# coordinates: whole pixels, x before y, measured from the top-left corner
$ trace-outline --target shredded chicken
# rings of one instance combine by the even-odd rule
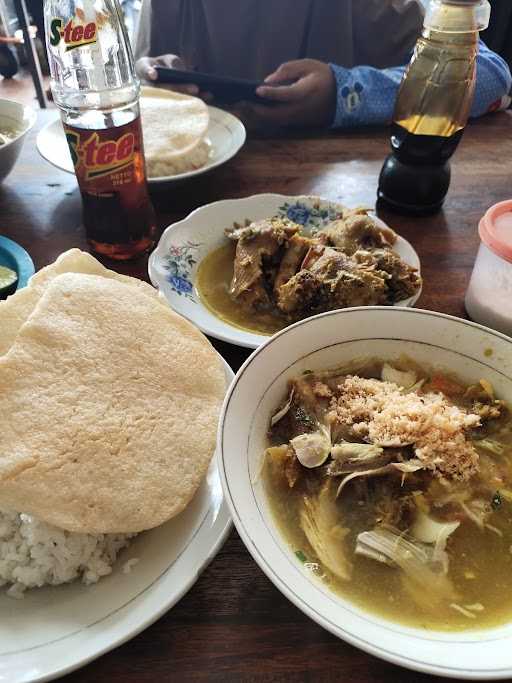
[[[397,384],[352,376],[347,376],[339,387],[340,397],[332,400],[329,420],[350,426],[356,436],[366,441],[383,447],[412,445],[417,459],[428,469],[439,475],[445,475],[455,479],[466,480],[476,473],[478,465],[478,453],[466,436],[466,432],[480,424],[480,417],[451,404],[441,394],[427,393],[420,395],[416,393],[403,394]]]

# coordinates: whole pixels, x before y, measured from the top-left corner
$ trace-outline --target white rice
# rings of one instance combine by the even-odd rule
[[[149,178],[172,176],[187,172],[192,171],[205,166],[208,161],[211,149],[211,144],[208,139],[204,139],[191,151],[182,155],[170,155],[166,156],[161,154],[157,157],[153,157],[147,151],[145,157],[147,173]]]
[[[137,534],[103,534],[95,535],[68,532],[40,521],[36,518],[26,514],[0,511],[0,586],[10,585],[6,593],[11,597],[22,598],[25,590],[29,588],[66,583],[80,577],[84,584],[95,583],[102,577],[111,573],[113,565],[120,550],[129,544],[129,539]]]

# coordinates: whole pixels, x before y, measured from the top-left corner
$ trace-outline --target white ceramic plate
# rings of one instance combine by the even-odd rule
[[[215,107],[209,105],[210,119],[208,133],[208,137],[211,143],[210,159],[202,168],[172,176],[152,177],[148,178],[150,185],[180,181],[199,175],[211,170],[223,164],[236,155],[245,142],[246,136],[245,128],[240,120],[232,114]],[[38,133],[36,145],[39,153],[48,161],[55,166],[70,173],[75,173],[60,118],[48,124]],[[151,93],[157,89],[151,88],[142,88],[142,98],[145,92]],[[161,89],[157,91],[160,96],[165,97],[166,90]]]
[[[490,630],[453,633],[428,631],[405,627],[370,614],[333,593],[304,569],[274,523],[259,476],[269,418],[285,394],[288,379],[307,369],[325,369],[358,357],[371,356],[393,359],[404,353],[419,361],[446,367],[471,383],[483,377],[492,382],[498,395],[512,402],[512,339],[475,324],[433,312],[412,309],[375,307],[348,309],[325,314],[300,322],[278,334],[253,353],[235,377],[225,401],[219,429],[218,454],[223,486],[238,532],[257,563],[280,590],[304,612],[322,626],[341,638],[373,655],[408,668],[449,677],[473,679],[496,679],[512,677],[512,624]]]
[[[270,335],[261,335],[233,326],[219,318],[204,306],[195,288],[195,281],[198,267],[202,259],[210,252],[226,243],[227,239],[224,235],[225,228],[231,227],[234,222],[243,223],[245,219],[258,220],[274,216],[279,217],[286,216],[305,227],[306,231],[324,226],[336,218],[342,208],[340,204],[312,196],[293,197],[275,194],[262,194],[240,199],[219,201],[199,208],[183,220],[168,227],[164,232],[157,247],[150,256],[148,267],[151,281],[166,298],[172,308],[192,322],[208,335],[243,347],[256,348],[268,339]],[[400,236],[394,249],[407,263],[419,269],[420,265],[419,257],[409,242]],[[422,291],[399,304],[412,307]],[[377,220],[384,226],[383,221]]]
[[[160,527],[140,534],[120,556],[112,574],[89,586],[76,582],[70,584],[27,591],[23,600],[8,598],[0,587],[0,680],[9,683],[24,683],[50,680],[77,668],[128,640],[150,625],[175,604],[193,585],[202,571],[219,551],[231,527],[230,517],[221,487],[217,462],[214,457],[206,478],[190,504],[183,513]],[[129,574],[123,573],[122,567],[129,558],[140,558]],[[231,369],[224,362],[227,385],[233,377]]]

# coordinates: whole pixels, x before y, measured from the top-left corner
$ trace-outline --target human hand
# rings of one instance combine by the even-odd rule
[[[14,35],[16,36],[0,36],[0,43],[9,44],[23,44],[23,37],[18,35]]]
[[[158,82],[158,74],[155,65],[178,70],[186,70],[187,68],[184,62],[179,56],[171,54],[166,54],[156,57],[143,57],[137,60],[135,67],[139,77],[143,80],[169,90],[199,97],[208,102],[213,98],[210,92],[200,91],[198,86],[194,84],[166,84]]]
[[[265,123],[283,126],[329,126],[334,118],[336,99],[336,84],[334,76],[328,64],[314,59],[303,59],[284,63],[273,73],[266,78],[264,84],[258,87],[257,94],[268,101],[269,105],[257,103],[249,103],[244,106],[249,115]]]

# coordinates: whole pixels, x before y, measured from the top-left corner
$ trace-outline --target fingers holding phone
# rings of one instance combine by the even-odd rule
[[[267,77],[263,83],[189,70],[178,56],[169,54],[154,58],[142,58],[137,63],[138,73],[149,82],[160,85],[165,84],[170,89],[198,96],[208,102],[215,96],[217,101],[225,106],[238,104],[244,119],[272,126],[325,126],[330,125],[334,117],[336,103],[336,82],[330,66],[318,60],[304,59],[284,63],[274,72]]]
[[[317,60],[303,59],[284,63],[274,72],[267,77],[264,82],[256,91],[257,95],[269,104],[251,104],[252,114],[264,123],[288,126],[314,125],[321,126],[330,125],[334,117],[336,100],[336,85],[334,76],[328,64]]]
[[[149,84],[164,88],[169,90],[199,97],[208,103],[212,98],[212,94],[206,91],[201,91],[197,85],[192,83],[176,83],[168,84],[159,82],[156,66],[183,71],[187,70],[187,66],[184,62],[178,55],[170,54],[166,54],[155,57],[143,57],[136,61],[136,72],[141,79]]]

